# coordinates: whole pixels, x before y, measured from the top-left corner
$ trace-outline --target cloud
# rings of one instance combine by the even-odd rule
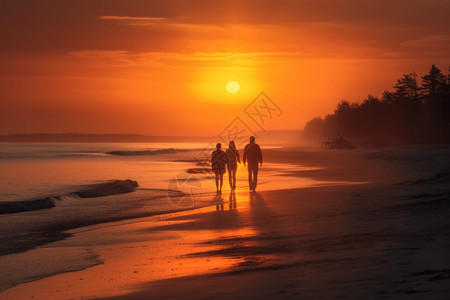
[[[98,18],[106,20],[137,20],[159,22],[165,21],[169,20],[167,18],[157,17],[139,17],[121,16],[101,16]]]
[[[133,26],[139,25],[141,26],[146,25],[150,25],[164,23],[169,21],[169,19],[168,18],[160,17],[144,17],[122,16],[99,16],[101,17],[97,17],[102,20],[123,22],[128,25],[135,25]]]
[[[314,53],[288,52],[205,52],[187,53],[165,52],[144,52],[140,53],[125,51],[79,51],[70,53],[70,55],[77,58],[89,60],[98,66],[105,67],[147,67],[151,66],[156,67],[183,68],[211,68],[215,69],[219,68],[224,69],[235,68],[257,68],[259,63],[296,63],[310,61],[314,57]]]
[[[409,40],[402,43],[404,45],[412,47],[430,48],[441,47],[445,46],[448,47],[450,43],[450,35],[435,35],[433,36],[427,36],[412,40]]]
[[[449,18],[450,0],[430,0],[425,2],[417,0],[319,0],[315,1],[299,0],[280,0],[276,1],[262,0],[175,0],[171,1],[151,0],[68,0],[61,4],[59,0],[28,1],[14,0],[3,0],[3,8],[0,12],[0,34],[2,38],[0,53],[42,55],[58,55],[80,51],[127,51],[131,53],[166,52],[170,53],[219,52],[279,53],[285,52],[314,53],[314,57],[325,57],[336,56],[352,58],[361,57],[369,58],[413,56],[431,57],[429,50],[437,51],[441,42],[444,53],[448,43],[438,40],[449,35]],[[290,61],[283,56],[276,56],[275,60]],[[264,61],[270,61],[265,56]]]
[[[294,51],[266,52],[197,52],[193,53],[171,52],[143,52],[121,51],[78,51],[69,53],[73,57],[84,60],[95,66],[103,68],[125,68],[129,67],[134,68],[174,68],[189,69],[193,68],[202,69],[255,69],[264,68],[271,64],[297,64],[324,63],[338,60],[357,61],[386,61],[406,56],[404,52],[387,52],[385,56],[376,58],[358,57],[344,57],[338,53],[330,53],[326,56],[319,56],[315,53]]]

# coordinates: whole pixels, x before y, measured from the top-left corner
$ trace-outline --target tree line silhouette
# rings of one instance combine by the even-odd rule
[[[428,73],[422,77],[419,85],[416,72],[405,74],[395,83],[393,92],[385,91],[381,98],[370,95],[360,103],[351,103],[345,100],[341,101],[337,106],[333,114],[329,114],[325,118],[317,117],[309,121],[304,128],[305,135],[312,138],[325,139],[339,135],[354,142],[372,146],[380,146],[392,144],[450,144],[450,73],[446,76],[433,64]]]

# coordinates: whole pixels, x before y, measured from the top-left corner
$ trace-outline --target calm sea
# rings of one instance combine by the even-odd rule
[[[192,168],[209,168],[205,166],[197,166],[197,159],[205,145],[180,143],[166,144],[146,144],[142,143],[130,144],[115,143],[111,144],[91,144],[0,144],[0,203],[9,206],[21,207],[21,201],[52,196],[59,196],[55,202],[55,206],[50,208],[0,214],[0,270],[14,270],[10,272],[0,272],[0,291],[21,283],[59,273],[88,267],[100,263],[97,259],[91,255],[76,259],[79,254],[64,254],[56,264],[54,256],[49,257],[50,264],[31,254],[45,250],[47,244],[70,237],[69,230],[90,225],[174,212],[187,209],[217,204],[214,182],[210,173],[191,174],[186,171]],[[279,189],[323,185],[324,183],[305,178],[293,177],[283,173],[305,169],[298,165],[265,163],[260,172],[258,184],[259,190]],[[82,189],[87,185],[125,179],[135,180],[140,184],[135,192],[94,198],[80,198],[69,193]],[[248,188],[246,167],[240,164],[237,173],[237,184],[238,192],[246,192]],[[23,262],[26,257],[35,265],[33,274],[16,270],[15,261]],[[224,197],[229,194],[228,175],[224,175]],[[135,154],[142,150],[144,155],[111,155],[109,151],[119,151],[123,154]],[[26,250],[37,248],[35,252]],[[181,191],[181,195],[173,190]],[[192,177],[194,181],[186,180]]]
[[[215,186],[213,177],[209,173],[191,174],[186,171],[192,168],[207,168],[197,165],[197,160],[205,144],[174,143],[170,144],[146,144],[142,143],[128,144],[119,143],[105,144],[0,144],[0,202],[22,208],[20,201],[24,201],[52,196],[58,196],[54,207],[45,209],[33,209],[16,213],[0,214],[0,255],[24,251],[46,243],[66,237],[65,230],[100,223],[164,213],[210,205],[214,202]],[[301,170],[302,166],[265,163],[260,173],[259,190],[291,188],[324,184],[305,178],[282,176],[277,175],[286,171]],[[82,189],[87,185],[125,179],[135,180],[140,184],[135,192],[95,198],[79,198],[69,193]],[[238,191],[248,191],[247,173],[242,163],[237,170],[237,183]],[[126,154],[135,154],[142,150],[144,155],[110,155],[109,151],[121,151]],[[229,192],[228,175],[224,175],[224,193]],[[172,191],[180,191],[188,196],[179,198],[180,194]],[[160,150],[150,155],[148,150]],[[191,178],[196,180],[185,180]]]
[[[0,144],[0,201],[15,201],[43,197],[50,195],[63,195],[75,190],[81,186],[116,179],[128,179],[137,180],[142,188],[165,189],[171,177],[192,167],[192,163],[180,162],[180,160],[192,159],[198,151],[183,152],[171,154],[132,156],[121,156],[106,154],[110,151],[140,151],[166,149],[200,149],[205,145],[199,144],[176,143],[172,144],[115,143],[107,144]]]

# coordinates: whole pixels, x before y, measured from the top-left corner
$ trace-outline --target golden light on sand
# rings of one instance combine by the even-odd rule
[[[234,81],[229,81],[226,85],[226,91],[229,93],[234,94],[240,91],[240,84],[238,82]]]

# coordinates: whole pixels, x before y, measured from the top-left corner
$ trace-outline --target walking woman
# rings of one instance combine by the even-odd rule
[[[240,160],[239,152],[236,148],[234,140],[229,142],[229,147],[226,151],[227,159],[228,157],[228,168],[229,182],[231,190],[235,190],[236,188],[236,178],[237,162],[241,163]]]
[[[226,171],[226,167],[228,166],[228,159],[226,153],[222,150],[221,149],[221,144],[217,142],[216,149],[212,154],[211,162],[212,166],[212,169],[215,174],[215,179],[216,185],[217,195],[221,194],[222,187],[223,183],[223,175]],[[220,183],[220,190],[219,187],[219,181]]]

